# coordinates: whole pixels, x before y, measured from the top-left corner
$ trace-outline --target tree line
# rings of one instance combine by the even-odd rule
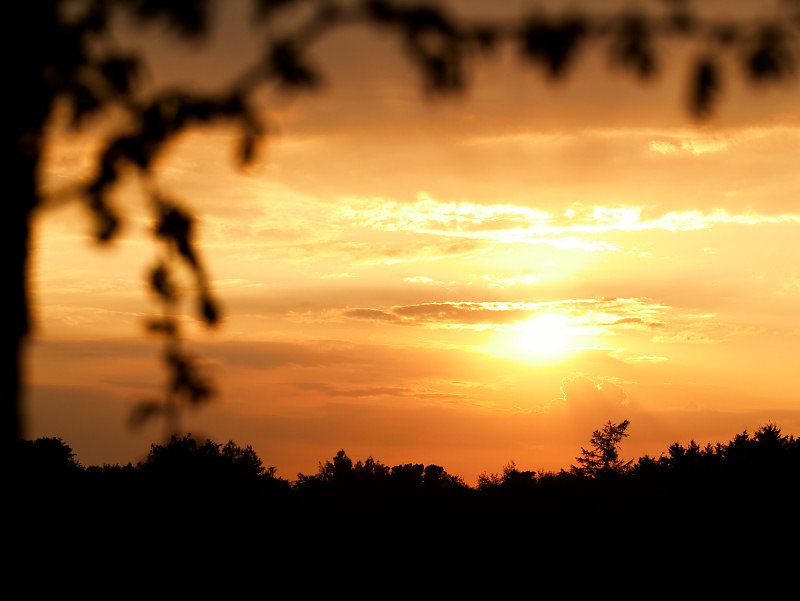
[[[725,443],[699,445],[693,440],[686,446],[676,442],[656,458],[649,455],[625,461],[620,458],[620,446],[630,422],[626,420],[618,424],[610,422],[592,433],[589,449],[583,448],[571,468],[558,471],[519,470],[513,460],[499,473],[480,473],[476,487],[468,486],[462,477],[448,473],[442,466],[411,463],[389,466],[372,457],[354,462],[342,448],[331,459],[320,463],[315,474],[300,474],[292,481],[279,477],[275,466],[266,466],[250,445],[243,447],[231,441],[224,444],[198,439],[189,434],[171,439],[167,444],[153,444],[146,458],[138,463],[125,465],[81,466],[70,446],[60,438],[53,437],[19,441],[11,466],[15,478],[25,480],[29,487],[129,483],[177,491],[224,490],[226,495],[248,494],[303,498],[346,498],[352,500],[361,496],[389,501],[398,495],[405,497],[459,496],[463,499],[521,496],[527,501],[544,494],[569,495],[572,490],[626,490],[652,486],[659,489],[667,484],[672,490],[689,487],[708,492],[743,483],[776,486],[800,484],[800,438],[783,434],[776,424],[759,427],[751,436],[746,430]]]
[[[104,566],[103,577],[113,582],[172,583],[204,587],[209,578],[223,578],[228,586],[262,577],[287,580],[302,588],[413,587],[423,569],[435,587],[450,581],[448,574],[470,575],[472,569],[506,569],[502,582],[524,581],[532,568],[541,576],[577,578],[573,585],[612,573],[639,580],[690,577],[716,581],[720,575],[766,567],[780,580],[780,566],[792,561],[800,528],[796,507],[800,483],[800,439],[771,424],[716,445],[673,444],[657,457],[646,456],[587,469],[587,462],[628,427],[610,422],[598,430],[570,468],[552,472],[520,470],[512,461],[499,473],[481,474],[473,487],[440,466],[411,463],[388,466],[371,457],[354,461],[342,449],[311,474],[299,474],[293,482],[282,478],[248,446],[201,441],[189,435],[152,446],[146,458],[136,464],[81,467],[69,445],[57,437],[20,441],[10,467],[8,546],[30,571],[48,574]]]

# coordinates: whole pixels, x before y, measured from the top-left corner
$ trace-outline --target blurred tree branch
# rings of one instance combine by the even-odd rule
[[[710,115],[719,102],[727,80],[723,67],[731,56],[747,81],[759,85],[794,77],[800,42],[800,0],[782,0],[771,18],[748,20],[701,17],[690,0],[655,0],[641,3],[641,8],[606,14],[550,10],[548,4],[509,21],[462,19],[444,3],[432,0],[413,3],[396,0],[253,0],[253,19],[263,27],[263,51],[241,67],[232,85],[215,93],[201,94],[171,88],[146,97],[141,91],[142,57],[117,49],[111,32],[113,19],[122,12],[145,26],[164,25],[178,38],[203,43],[208,37],[212,24],[212,0],[46,0],[34,3],[15,3],[8,8],[21,50],[13,61],[6,95],[11,104],[11,215],[5,220],[10,252],[6,262],[11,330],[7,342],[11,358],[6,367],[10,389],[4,417],[6,442],[21,436],[22,379],[25,345],[32,325],[29,284],[30,234],[37,214],[45,204],[39,181],[43,151],[48,143],[46,128],[58,105],[69,105],[71,127],[79,129],[111,107],[124,111],[128,125],[105,142],[93,174],[76,194],[92,212],[96,240],[108,244],[118,236],[121,217],[109,199],[114,186],[132,170],[144,182],[154,215],[154,239],[165,248],[165,255],[150,275],[151,288],[164,303],[165,316],[149,325],[167,340],[166,360],[172,374],[166,407],[174,406],[178,397],[191,404],[208,399],[211,390],[181,348],[174,293],[169,285],[175,265],[184,264],[195,276],[199,320],[214,327],[220,315],[193,239],[193,218],[156,185],[156,162],[177,134],[199,125],[228,121],[239,130],[238,158],[241,165],[252,163],[267,129],[253,97],[263,85],[313,91],[323,80],[323,72],[308,56],[310,48],[324,36],[346,24],[359,23],[396,37],[419,72],[425,89],[436,94],[454,94],[469,86],[469,65],[503,45],[514,46],[523,62],[540,70],[547,79],[564,78],[580,53],[601,48],[615,64],[643,81],[658,73],[664,43],[679,40],[695,48],[687,69],[688,87],[687,110],[698,119]],[[290,14],[294,27],[288,32],[271,25]],[[137,418],[160,413],[152,403],[142,406]]]

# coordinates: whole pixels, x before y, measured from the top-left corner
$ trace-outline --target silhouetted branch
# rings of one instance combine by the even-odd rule
[[[177,135],[196,126],[227,122],[242,132],[236,152],[241,165],[252,163],[267,129],[253,98],[262,85],[277,86],[297,92],[315,89],[324,79],[324,65],[315,64],[309,56],[313,45],[347,24],[378,28],[397,39],[420,74],[425,90],[437,93],[456,93],[469,85],[468,74],[480,56],[506,45],[518,50],[523,61],[541,67],[546,79],[565,78],[582,53],[602,51],[610,61],[643,80],[658,72],[666,43],[681,42],[697,50],[686,69],[689,113],[700,119],[714,113],[732,76],[722,69],[730,60],[740,65],[747,82],[762,86],[795,76],[800,44],[800,1],[784,0],[773,17],[744,20],[702,17],[690,0],[653,1],[637,12],[599,13],[554,10],[546,4],[510,20],[464,19],[434,0],[411,3],[394,0],[254,0],[255,17],[263,32],[262,51],[239,67],[231,85],[215,93],[199,94],[180,89],[164,90],[149,98],[140,98],[143,59],[116,47],[111,29],[119,12],[144,25],[163,25],[187,42],[203,43],[213,24],[211,0],[92,0],[82,3],[53,0],[41,3],[15,2],[8,9],[18,37],[27,41],[26,52],[9,66],[10,114],[15,115],[11,147],[12,203],[8,238],[15,250],[8,259],[14,264],[11,319],[15,324],[8,351],[16,358],[8,372],[12,393],[7,406],[8,442],[20,435],[21,361],[30,321],[28,258],[30,223],[46,199],[37,183],[43,148],[48,143],[46,127],[58,106],[69,105],[71,127],[80,128],[112,106],[125,114],[125,128],[107,140],[100,152],[94,173],[80,195],[94,217],[95,238],[110,243],[120,232],[121,213],[111,201],[111,190],[131,169],[153,190],[157,161]],[[205,324],[215,325],[220,317],[192,235],[192,217],[159,195],[154,203],[157,241],[168,243],[195,274],[198,313]],[[274,27],[286,14],[295,19],[293,26]],[[178,334],[163,324],[159,332],[169,338]],[[166,291],[163,283],[151,282],[159,295]]]

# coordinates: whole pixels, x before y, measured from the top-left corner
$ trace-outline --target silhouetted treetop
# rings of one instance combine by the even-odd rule
[[[631,464],[632,460],[625,462],[619,458],[619,449],[623,438],[628,436],[626,431],[630,423],[628,419],[618,424],[614,424],[610,421],[601,429],[593,431],[590,441],[591,445],[590,449],[581,448],[581,455],[576,458],[577,466],[571,466],[571,471],[577,475],[595,477],[624,473]]]
[[[34,440],[19,440],[12,455],[12,466],[17,475],[29,475],[39,477],[55,477],[67,475],[81,469],[81,465],[75,459],[76,455],[71,447],[60,438],[56,437],[44,437]]]
[[[200,477],[204,478],[221,477],[243,481],[275,477],[276,467],[265,467],[251,446],[241,447],[232,441],[222,444],[216,443],[210,440],[200,441],[189,434],[179,438],[174,436],[166,445],[153,444],[148,455],[139,467],[146,472],[163,474],[171,478]]]
[[[391,468],[371,457],[353,462],[342,448],[332,459],[320,464],[316,475],[299,474],[295,485],[298,491],[309,491],[331,490],[351,494],[358,494],[367,491],[387,494],[391,492],[407,494],[432,493],[448,490],[467,488],[462,478],[447,473],[443,467],[437,465],[409,464],[397,465]]]

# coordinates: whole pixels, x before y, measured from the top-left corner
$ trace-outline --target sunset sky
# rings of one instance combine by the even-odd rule
[[[622,455],[659,454],[675,441],[718,442],[773,421],[787,433],[800,434],[800,81],[751,89],[731,63],[724,93],[711,119],[698,123],[685,108],[689,46],[664,47],[658,76],[646,85],[612,67],[599,49],[585,51],[566,80],[551,84],[535,66],[522,64],[512,49],[477,61],[465,95],[429,99],[396,39],[354,26],[325,39],[311,54],[328,81],[317,93],[288,94],[266,91],[260,98],[270,130],[258,164],[242,171],[235,164],[236,132],[221,126],[196,130],[179,139],[157,166],[158,185],[198,216],[198,243],[225,313],[221,327],[209,332],[193,320],[190,288],[186,290],[186,345],[202,362],[218,391],[212,403],[183,416],[184,431],[249,445],[285,479],[308,473],[343,447],[353,459],[371,455],[384,463],[436,463],[470,481],[513,460],[519,469],[567,469],[594,429],[609,421],[631,420]],[[84,465],[138,461],[162,435],[162,423],[131,431],[126,419],[134,402],[159,393],[165,377],[158,338],[145,334],[144,321],[160,310],[144,280],[158,253],[150,234],[153,223],[134,177],[114,195],[125,219],[122,236],[107,249],[92,242],[89,214],[77,202],[50,209],[38,219],[32,283],[37,327],[29,356],[28,436],[61,436]],[[170,80],[210,90],[234,77],[257,45],[235,1],[218,18],[219,34],[205,51],[121,28],[120,44],[146,44],[154,62],[145,79],[154,88]],[[101,135],[115,130],[112,117],[77,135],[55,125],[42,182],[55,191],[88,176]],[[477,12],[481,2],[454,3]],[[509,14],[530,3],[508,2]]]

